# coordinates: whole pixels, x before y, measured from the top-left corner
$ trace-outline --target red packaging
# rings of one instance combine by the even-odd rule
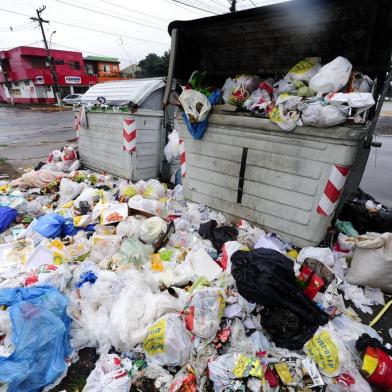
[[[366,369],[366,364],[376,361],[375,371],[367,377],[368,382],[375,385],[380,388],[386,391],[392,391],[392,357],[382,350],[378,348],[367,347],[364,359],[364,364],[362,368],[368,375],[370,370]]]
[[[305,288],[304,293],[308,298],[312,300],[325,284],[324,280],[319,276],[317,274],[313,274],[307,287]]]
[[[303,265],[297,278],[298,282],[301,287],[306,287],[308,282],[310,280],[312,273],[313,275],[313,270],[309,267],[305,265]]]

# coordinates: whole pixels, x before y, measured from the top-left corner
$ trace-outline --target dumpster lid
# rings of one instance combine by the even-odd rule
[[[159,89],[165,87],[166,83],[164,78],[150,78],[146,79],[135,79],[100,83],[93,86],[81,97],[81,103],[83,104],[92,103],[96,101],[98,97],[104,97],[106,101],[105,104],[116,105],[122,105],[127,104],[131,101],[135,104],[139,106],[154,92]]]
[[[306,57],[321,57],[323,65],[340,55],[348,58],[356,70],[363,71],[373,77],[377,76],[384,77],[390,63],[392,47],[392,0],[293,0],[285,2],[233,13],[187,21],[175,21],[169,24],[169,32],[172,36],[172,73],[168,76],[181,80],[186,81],[194,70],[207,71],[209,76],[217,82],[240,73],[257,74],[263,76],[279,76],[285,73],[300,60]]]

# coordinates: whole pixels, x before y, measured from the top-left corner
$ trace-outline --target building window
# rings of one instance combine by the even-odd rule
[[[104,64],[103,67],[104,72],[110,72],[110,65],[108,64]]]
[[[29,84],[30,84],[28,80],[27,80],[25,81],[24,82],[25,86],[29,86]]]
[[[15,82],[13,83],[15,87],[19,86],[19,82]]]
[[[80,70],[80,63],[78,61],[74,61],[70,63],[71,68],[75,69],[76,70]]]
[[[85,69],[86,67],[86,73],[89,75],[94,75],[94,71],[93,66],[92,64],[86,64]]]
[[[33,68],[45,68],[46,66],[46,57],[38,57],[34,56],[30,58],[30,61]]]

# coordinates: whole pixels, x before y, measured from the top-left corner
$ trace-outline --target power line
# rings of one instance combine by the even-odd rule
[[[192,8],[209,13],[216,15],[218,15],[218,13],[214,12],[213,11],[204,9],[200,7],[198,7],[194,5],[189,4],[179,0],[171,0],[175,3],[178,3],[186,6]]]
[[[137,22],[134,20],[127,18],[110,14],[101,11],[86,7],[70,3],[66,1],[60,0],[55,0],[55,1],[66,5],[85,10],[95,13],[121,20],[132,23],[151,28],[162,31],[165,31],[165,29],[161,27],[156,27],[152,25],[144,24],[146,23]]]
[[[155,18],[155,19],[163,21],[167,23],[168,21],[168,19],[161,18],[150,14],[135,10],[132,9],[127,7],[118,5],[110,1],[104,0],[100,0],[101,2],[106,3],[119,8],[128,10],[135,13],[145,16]]]
[[[106,31],[93,28],[89,27],[76,25],[52,19],[52,23],[53,22],[67,26],[77,28],[83,30],[87,30],[100,33],[109,35],[114,36],[116,37],[121,36],[124,38],[150,43],[155,45],[168,47],[168,45],[161,42],[154,41],[122,34],[118,34]],[[29,15],[20,12],[8,10],[6,9],[0,8],[0,11],[2,11],[10,13],[29,17]]]

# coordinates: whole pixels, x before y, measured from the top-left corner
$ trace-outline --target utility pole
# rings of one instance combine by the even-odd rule
[[[50,54],[50,49],[48,45],[46,37],[43,26],[43,23],[49,23],[49,21],[47,20],[42,19],[41,14],[46,8],[46,6],[42,6],[42,7],[36,10],[37,16],[38,17],[31,17],[30,19],[39,23],[41,30],[43,38],[44,43],[48,54],[47,57],[48,57],[49,65],[53,80],[54,84],[53,85],[54,94],[59,105],[60,103],[61,105],[61,99],[59,91],[58,81],[54,62]]]
[[[231,0],[231,3],[230,12],[236,12],[236,6],[237,0]]]

